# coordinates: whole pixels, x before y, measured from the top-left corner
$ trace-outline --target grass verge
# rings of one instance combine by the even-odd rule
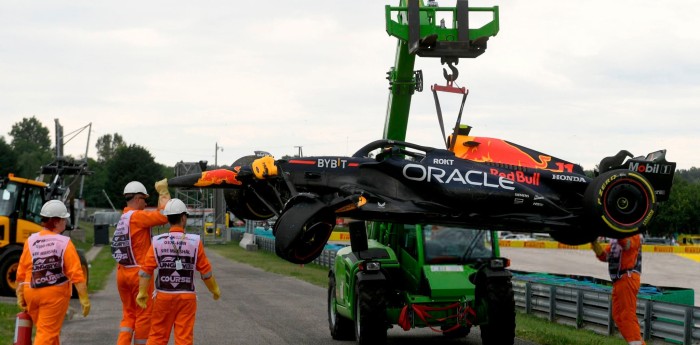
[[[534,342],[543,345],[623,345],[627,343],[619,337],[608,337],[586,330],[578,330],[573,327],[552,323],[538,317],[518,312],[516,316],[516,334],[518,338]],[[302,266],[290,263],[281,259],[272,253],[264,251],[248,251],[240,247],[236,241],[225,245],[209,245],[206,250],[213,250],[225,257],[234,261],[251,265],[269,272],[290,276],[300,279],[321,287],[327,287],[328,281],[328,268],[314,264],[310,264]]]

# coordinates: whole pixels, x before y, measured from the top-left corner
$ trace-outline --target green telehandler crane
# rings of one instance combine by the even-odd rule
[[[483,345],[513,345],[515,330],[515,305],[508,260],[500,257],[496,233],[456,227],[440,227],[429,224],[368,223],[352,222],[350,231],[352,245],[338,251],[329,273],[328,298],[328,319],[331,336],[337,340],[355,339],[358,344],[380,344],[385,342],[388,329],[397,325],[405,330],[427,327],[448,337],[466,337],[473,326],[479,326]],[[499,31],[499,7],[468,7],[468,0],[457,0],[455,7],[439,7],[435,1],[401,0],[399,7],[385,6],[386,32],[398,40],[394,65],[388,73],[390,88],[383,138],[405,141],[412,97],[414,92],[423,90],[422,71],[414,71],[416,57],[436,57],[452,71],[442,70],[448,85],[432,85],[441,129],[443,124],[437,92],[462,94],[462,110],[467,96],[467,89],[452,86],[458,75],[455,66],[460,58],[475,58],[485,52],[487,40]],[[469,14],[475,12],[491,13],[491,20],[479,28],[469,28]],[[460,124],[461,110],[452,137],[469,130]],[[439,19],[442,15],[452,18],[451,26]],[[449,139],[445,138],[446,146],[451,149]]]

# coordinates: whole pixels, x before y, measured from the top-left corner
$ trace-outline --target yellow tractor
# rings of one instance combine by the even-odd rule
[[[0,295],[14,295],[16,286],[16,274],[20,257],[22,253],[24,243],[31,234],[38,232],[42,229],[40,211],[44,202],[50,199],[54,199],[55,192],[58,188],[44,182],[18,177],[11,174],[0,178]],[[88,263],[83,253],[79,251],[82,268],[87,279],[88,273]],[[75,224],[73,218],[71,224]],[[73,211],[70,216],[74,217]]]

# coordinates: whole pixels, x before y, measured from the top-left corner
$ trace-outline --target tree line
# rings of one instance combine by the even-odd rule
[[[124,206],[122,195],[123,188],[129,181],[136,180],[141,181],[150,191],[156,181],[165,177],[169,178],[174,176],[174,168],[157,163],[149,151],[142,146],[126,143],[121,135],[115,133],[101,136],[96,140],[97,160],[88,157],[87,165],[92,174],[86,177],[84,182],[82,196],[87,207],[111,208],[108,196],[118,210]],[[0,177],[12,173],[21,177],[33,178],[37,176],[41,166],[52,162],[55,157],[55,147],[52,147],[48,129],[39,122],[34,116],[14,124],[9,134],[11,140],[7,141],[0,135]],[[687,170],[676,170],[671,194],[668,201],[659,205],[656,216],[648,226],[647,233],[652,236],[663,236],[680,233],[700,233],[700,168],[693,167]],[[158,202],[154,191],[150,197],[149,204],[154,205]],[[78,160],[73,157],[64,157],[69,160]]]
[[[122,196],[124,186],[129,182],[135,180],[142,182],[151,193],[148,201],[150,205],[157,205],[157,194],[153,189],[155,182],[165,177],[173,177],[174,169],[156,162],[152,154],[142,146],[126,143],[121,135],[115,133],[101,136],[96,140],[97,160],[88,157],[87,164],[90,175],[85,176],[82,188],[82,198],[88,208],[111,208],[110,200],[118,210],[126,206]],[[10,140],[6,141],[4,137],[0,136],[0,177],[12,173],[16,176],[34,179],[39,176],[41,166],[46,165],[57,159],[55,147],[51,145],[48,129],[34,116],[13,124],[9,133]],[[65,156],[61,158],[68,162],[84,162],[84,157]],[[80,191],[74,190],[76,198],[80,196]],[[51,176],[46,176],[44,182],[48,183]]]

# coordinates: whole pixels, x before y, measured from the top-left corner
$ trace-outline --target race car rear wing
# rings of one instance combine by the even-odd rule
[[[623,150],[614,156],[602,159],[599,167],[600,173],[608,170],[617,169],[625,169],[637,172],[647,178],[652,185],[658,202],[667,201],[669,198],[676,166],[676,162],[668,162],[665,157],[667,150],[660,150],[652,152],[644,156],[635,157],[624,161],[626,157],[632,157],[632,154],[627,151]]]

